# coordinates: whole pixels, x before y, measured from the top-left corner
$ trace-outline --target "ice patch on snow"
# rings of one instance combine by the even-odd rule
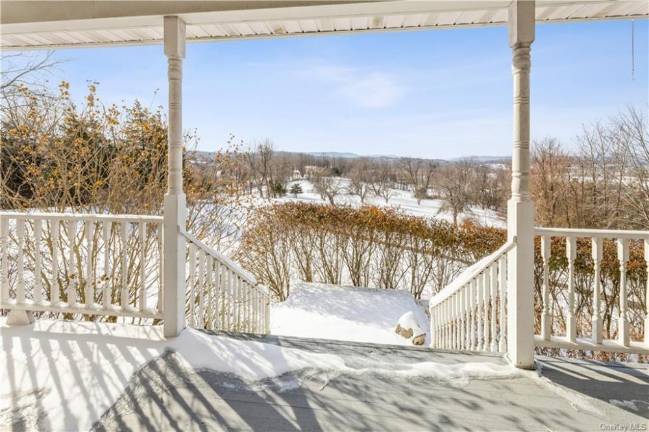
[[[641,400],[620,400],[612,399],[608,402],[615,406],[624,409],[629,409],[633,411],[639,411],[640,409],[637,404],[646,405],[649,409],[649,402]]]
[[[397,363],[393,362],[375,362],[369,361],[364,368],[356,368],[344,367],[338,371],[343,374],[356,375],[366,374],[384,376],[388,378],[393,377],[416,378],[428,378],[458,384],[467,384],[471,380],[502,379],[518,377],[520,373],[512,366],[508,364],[499,364],[483,362],[469,362],[454,364],[448,364],[436,362]]]
[[[397,363],[393,362],[367,361],[364,367],[357,368],[341,365],[335,369],[321,369],[311,370],[305,373],[297,375],[291,374],[270,379],[252,386],[253,389],[270,389],[281,392],[301,387],[304,381],[309,381],[319,383],[320,390],[324,389],[330,381],[340,376],[358,376],[367,375],[378,376],[388,380],[394,378],[403,378],[416,380],[417,385],[422,384],[418,379],[425,378],[443,382],[456,387],[467,386],[471,380],[490,380],[514,378],[519,377],[519,372],[512,365],[480,362],[469,362],[450,365],[436,362]]]

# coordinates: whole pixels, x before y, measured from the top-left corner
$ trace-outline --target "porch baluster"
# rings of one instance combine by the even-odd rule
[[[619,343],[625,347],[629,347],[630,338],[627,319],[627,285],[626,264],[629,258],[628,241],[627,239],[617,239],[617,249],[618,255],[620,276],[619,283],[619,307],[618,330],[618,337]]]
[[[490,310],[491,314],[490,325],[491,323],[490,332],[490,336],[491,340],[490,349],[493,352],[497,352],[496,328],[497,326],[497,304],[496,302],[498,289],[497,288],[498,279],[497,270],[496,264],[495,263],[490,266],[489,271],[491,280],[490,305],[491,309]]]
[[[466,339],[466,328],[465,324],[466,322],[465,293],[465,289],[461,288],[458,292],[458,302],[460,311],[459,322],[460,341],[459,345],[459,349],[461,350],[465,349]]]
[[[35,266],[34,269],[34,278],[33,299],[36,304],[43,304],[43,292],[42,269],[42,256],[41,252],[42,234],[42,221],[38,219],[33,221],[34,251]]]
[[[500,299],[499,304],[499,316],[500,320],[499,339],[499,352],[505,352],[507,349],[507,343],[506,339],[507,329],[506,306],[506,301],[507,285],[506,274],[507,268],[506,255],[498,261],[498,268],[500,283],[500,291],[499,295]]]
[[[551,237],[545,236],[541,236],[541,255],[543,263],[542,284],[542,303],[541,326],[541,335],[544,340],[550,340],[551,336],[551,329],[552,319],[551,317],[549,300],[550,296],[549,275],[549,263],[551,255]]]
[[[139,268],[140,272],[139,307],[140,312],[146,310],[147,295],[146,282],[146,240],[145,236],[146,230],[146,225],[143,221],[138,224],[138,229],[140,249],[140,264]]]
[[[69,268],[67,278],[67,302],[69,306],[74,306],[77,302],[77,289],[80,283],[80,278],[81,276],[79,270],[81,263],[77,262],[76,239],[77,224],[76,221],[69,221],[67,222],[69,263]]]
[[[200,283],[198,293],[198,326],[204,326],[205,320],[204,311],[205,313],[205,296],[208,288],[208,284],[207,261],[208,257],[206,253],[202,250],[200,257]]]
[[[454,349],[456,350],[460,349],[462,341],[461,338],[461,323],[462,309],[461,300],[459,292],[457,292],[452,296],[454,315],[453,323],[454,329]]]
[[[9,265],[8,258],[9,244],[8,229],[9,219],[3,216],[0,216],[0,289],[1,287],[0,296],[0,302],[5,303],[9,297],[9,279],[8,275]]]
[[[475,305],[476,301],[476,297],[477,283],[475,278],[470,283],[469,287],[470,293],[470,315],[471,313],[470,322],[470,350],[477,350],[476,337],[476,333],[475,329],[477,320],[476,313]]]
[[[16,221],[16,232],[18,251],[17,249],[16,272],[16,302],[19,304],[24,304],[25,302],[24,264],[24,255],[25,233],[25,220],[19,217]]]
[[[482,310],[483,285],[483,272],[476,279],[476,301],[475,305],[476,311],[476,323],[477,341],[476,350],[480,351],[484,351],[483,332],[483,327],[482,322],[485,318]]]
[[[645,305],[646,309],[645,313],[644,330],[644,342],[646,346],[649,346],[649,239],[644,239],[644,256],[646,267],[646,271],[647,279],[646,277],[645,298]]]
[[[51,283],[52,285],[50,301],[52,306],[58,306],[60,302],[59,270],[58,254],[60,238],[60,221],[58,218],[54,218],[51,222],[52,236],[52,271],[53,279]]]
[[[489,269],[485,269],[485,270],[482,274],[482,339],[482,351],[489,351],[489,305],[489,293],[491,290],[489,275],[488,274]]]
[[[569,341],[573,343],[576,342],[577,329],[576,328],[575,305],[574,274],[574,262],[576,254],[576,238],[570,236],[566,238],[566,255],[568,262],[568,309],[566,323],[566,336]]]
[[[94,306],[94,292],[95,276],[92,258],[93,258],[92,250],[95,224],[94,220],[91,219],[84,222],[84,235],[86,239],[86,261],[84,293],[85,293],[85,303],[86,307],[90,307]]]
[[[600,277],[602,256],[602,250],[603,243],[601,238],[594,237],[591,241],[592,247],[592,257],[594,265],[593,301],[592,328],[591,335],[593,343],[597,344],[601,344],[603,340],[603,331],[601,315],[600,297],[601,285]]]
[[[464,293],[464,299],[465,321],[465,350],[471,350],[471,288],[471,284],[469,283],[464,285],[463,291]]]
[[[156,312],[162,312],[164,301],[164,262],[163,239],[163,230],[162,225],[156,225],[157,233],[158,255],[159,263],[158,286],[158,295],[156,308]]]
[[[188,246],[189,262],[189,300],[188,298],[189,306],[189,318],[188,322],[193,326],[195,326],[195,312],[194,314],[195,307],[196,285],[196,255],[197,253],[196,248],[191,242]]]
[[[112,292],[110,280],[112,279],[110,267],[110,238],[112,225],[112,221],[104,221],[102,228],[104,255],[103,271],[104,269],[103,285],[102,300],[104,309],[108,309],[112,304]]]

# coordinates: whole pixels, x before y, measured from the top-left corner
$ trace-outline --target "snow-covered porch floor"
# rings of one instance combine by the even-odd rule
[[[38,321],[32,327],[6,327],[0,322],[1,361],[0,430],[199,430],[458,430],[603,430],[600,425],[647,425],[649,414],[649,370],[641,364],[636,367],[541,359],[543,376],[514,370],[499,355],[456,353],[419,348],[285,337],[212,334],[189,330],[173,341],[163,341],[156,327]]]

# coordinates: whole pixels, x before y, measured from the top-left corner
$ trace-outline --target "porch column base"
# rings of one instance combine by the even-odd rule
[[[516,245],[509,253],[508,257],[507,318],[507,356],[515,367],[526,369],[534,369],[534,307],[533,303],[534,241],[533,231],[534,209],[533,203],[528,200],[523,201],[513,198],[508,201],[508,232],[510,239],[515,237]]]
[[[172,195],[166,194],[164,202],[163,240],[164,254],[163,276],[164,280],[163,308],[164,326],[164,337],[169,338],[178,336],[185,327],[185,254],[186,248],[184,236],[179,232],[179,227],[185,225],[186,215],[185,194]]]
[[[17,310],[10,310],[7,316],[6,324],[10,326],[20,326],[32,324],[34,321],[33,314],[31,311]]]

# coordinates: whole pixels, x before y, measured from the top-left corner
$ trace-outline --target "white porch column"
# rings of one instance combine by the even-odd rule
[[[535,2],[526,0],[514,0],[509,9],[509,40],[512,51],[513,95],[513,144],[512,167],[512,194],[508,204],[508,235],[510,239],[516,237],[516,247],[509,253],[508,276],[509,281],[508,290],[507,352],[511,362],[518,368],[532,368],[534,361],[534,338],[533,281],[534,255],[534,208],[529,193],[529,174],[530,108],[529,103],[530,49],[535,33]]]
[[[186,218],[186,199],[183,189],[182,161],[183,157],[182,126],[182,62],[185,55],[185,22],[177,16],[166,16],[164,20],[164,52],[168,59],[168,186],[164,201],[163,245],[164,249],[163,275],[164,301],[163,305],[164,315],[164,337],[175,337],[185,328],[185,240],[178,229],[185,228]]]

